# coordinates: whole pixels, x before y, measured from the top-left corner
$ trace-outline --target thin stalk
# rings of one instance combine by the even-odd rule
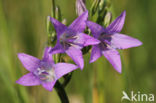
[[[55,0],[52,0],[52,17],[55,18]]]
[[[71,73],[64,76],[64,83],[63,81],[62,85],[64,89],[70,81],[72,77],[72,73],[74,72],[71,72]]]
[[[66,93],[66,92],[63,87],[59,81],[57,81],[55,85],[55,88],[59,97],[60,97],[61,103],[69,103],[68,97]]]

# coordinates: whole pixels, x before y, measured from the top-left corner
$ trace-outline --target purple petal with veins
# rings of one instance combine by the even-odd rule
[[[61,32],[61,35],[60,32],[56,34],[59,34],[59,36],[57,36],[57,43],[55,47],[50,50],[50,53],[53,54],[60,53],[64,53],[64,52],[73,59],[74,63],[75,62],[82,70],[84,66],[84,63],[82,62],[84,62],[81,49],[86,46],[98,44],[101,42],[95,38],[83,33],[82,33],[86,27],[86,23],[88,16],[88,11],[85,12],[75,20],[73,22],[71,25]],[[53,18],[51,19],[54,26],[56,27],[54,23],[54,21],[58,21]],[[56,30],[57,31],[59,27],[58,25],[58,28],[55,28]],[[63,26],[60,27],[63,28]],[[59,25],[61,25],[60,23]]]
[[[17,79],[16,83],[26,86],[31,86],[40,85],[40,84],[47,90],[52,91],[56,81],[64,75],[69,73],[78,68],[78,67],[72,64],[63,63],[62,62],[63,66],[58,64],[54,64],[53,59],[52,61],[52,56],[53,55],[49,54],[49,49],[50,51],[51,47],[46,47],[44,53],[43,59],[41,60],[40,60],[35,57],[27,55],[28,54],[20,53],[18,56],[22,63],[30,72],[22,77],[18,80]],[[62,67],[65,66],[65,68]]]
[[[106,29],[106,30],[109,34],[116,33],[122,32],[121,31],[122,29],[125,21],[126,11],[125,11],[123,12],[122,12],[120,16],[115,19]]]
[[[126,13],[125,11],[110,24],[106,29],[101,26],[98,24],[94,23],[90,21],[87,21],[87,25],[91,31],[94,37],[101,41],[98,45],[93,46],[91,56],[90,63],[94,62],[95,61],[100,57],[102,53],[106,58],[120,74],[121,72],[121,63],[120,56],[117,50],[115,49],[125,49],[133,47],[136,47],[142,45],[142,42],[137,39],[133,38],[132,37],[121,34],[118,33],[122,30],[124,24]]]

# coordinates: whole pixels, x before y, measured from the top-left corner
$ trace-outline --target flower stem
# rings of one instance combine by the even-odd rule
[[[55,85],[55,88],[59,97],[61,101],[61,103],[69,103],[68,97],[65,91],[65,90],[59,81],[57,81]]]
[[[71,73],[64,76],[64,82],[62,83],[62,87],[65,88],[70,81],[72,76],[73,71],[72,73],[71,71]]]

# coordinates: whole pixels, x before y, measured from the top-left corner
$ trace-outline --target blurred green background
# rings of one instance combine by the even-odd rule
[[[122,32],[133,37],[137,38],[143,42],[143,46],[139,47],[121,51],[122,65],[122,74],[117,73],[104,57],[101,58],[97,61],[91,64],[87,63],[89,62],[90,53],[84,56],[85,60],[85,67],[83,71],[78,70],[73,73],[72,79],[66,89],[71,103],[121,103],[122,91],[126,91],[129,95],[131,91],[145,93],[149,94],[150,93],[156,94],[156,28],[156,12],[155,14],[156,6],[156,0],[110,0],[111,6],[109,10],[113,12],[113,19],[120,15],[123,10],[126,10],[127,14],[124,28],[123,28]],[[49,92],[40,86],[30,87],[26,87],[16,84],[15,81],[27,72],[20,62],[17,57],[17,53],[22,52],[41,58],[42,56],[43,50],[47,43],[46,20],[47,16],[51,15],[51,0],[0,0],[0,67],[0,103],[60,103],[60,102],[55,90],[53,92]],[[75,7],[75,0],[56,0],[57,5],[61,6],[63,17],[67,19],[67,24],[69,24],[76,18]],[[93,0],[86,0],[87,4],[88,9]],[[127,103],[127,101],[123,101],[123,103]]]

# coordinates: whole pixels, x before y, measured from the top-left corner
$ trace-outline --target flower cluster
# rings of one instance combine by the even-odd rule
[[[140,46],[142,43],[138,40],[129,36],[120,33],[123,27],[125,19],[126,13],[125,11],[118,17],[107,27],[105,28],[100,25],[88,20],[88,11],[85,11],[70,25],[68,27],[63,24],[57,20],[51,17],[49,17],[57,33],[57,41],[56,45],[52,48],[53,47],[46,47],[45,50],[44,55],[42,60],[40,60],[32,56],[23,53],[19,53],[18,56],[23,65],[30,73],[27,74],[20,78],[16,83],[26,86],[42,85],[46,90],[52,91],[53,88],[57,80],[66,74],[67,74],[78,68],[83,69],[84,67],[84,63],[82,49],[87,46],[92,46],[91,56],[90,59],[90,63],[94,62],[100,57],[103,55],[112,65],[115,69],[117,71],[121,74],[121,64],[120,55],[118,51],[116,50],[121,49],[126,49],[128,48]],[[55,64],[52,58],[52,55],[57,54],[59,53],[65,53],[70,57],[72,58],[76,65],[67,63],[59,63]],[[90,29],[93,36],[83,33],[87,26]]]
[[[55,47],[51,49],[50,53],[52,54],[61,53],[65,53],[72,58],[75,63],[81,68],[79,69],[83,69],[84,64],[83,59],[83,57],[81,49],[86,46],[91,45],[93,46],[91,53],[90,63],[94,62],[95,61],[100,57],[101,57],[103,54],[106,58],[120,74],[121,72],[121,62],[119,52],[116,50],[119,49],[127,49],[127,48],[140,46],[142,43],[138,40],[129,36],[123,35],[125,34],[120,34],[124,24],[126,13],[125,11],[115,20],[106,28],[103,27],[98,24],[92,22],[87,20],[88,16],[88,11],[85,11],[82,15],[77,18],[69,27],[67,27],[63,24],[53,18],[50,18],[50,19],[56,30],[57,34],[57,42]],[[84,33],[83,32],[87,25],[93,34],[93,37],[90,36]]]

